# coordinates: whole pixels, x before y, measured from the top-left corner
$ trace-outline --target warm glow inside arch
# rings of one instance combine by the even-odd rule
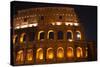
[[[39,37],[41,37],[41,33],[44,33],[44,31],[39,31],[38,36],[38,40],[42,39]],[[44,37],[43,35],[42,37]]]
[[[76,32],[76,36],[77,40],[81,40],[82,36],[81,37],[81,33],[78,29]]]
[[[48,48],[47,50],[46,57],[48,59],[53,59],[54,57],[54,53],[52,48]]]
[[[23,62],[24,60],[24,54],[23,50],[21,50],[17,52],[16,59],[17,62]]]
[[[67,30],[67,38],[68,41],[72,41],[73,39],[73,32],[71,30]],[[68,34],[69,32],[70,34],[69,36]]]
[[[57,57],[59,58],[63,58],[64,56],[64,49],[62,47],[58,47],[57,50]]]
[[[54,34],[54,31],[53,30],[49,30],[48,32],[47,39],[50,39],[50,33],[53,33]],[[54,36],[53,34],[53,38],[52,38],[53,40]]]
[[[68,47],[67,50],[67,56],[68,58],[72,58],[74,56],[73,49],[72,47]]]
[[[76,53],[77,57],[77,58],[81,58],[83,56],[83,52],[81,47],[77,47],[76,51],[77,55]]]
[[[32,61],[33,59],[33,51],[34,50],[30,49],[28,50],[27,51],[27,56],[26,56],[28,61]]]
[[[23,43],[25,41],[26,37],[26,33],[22,33],[20,38],[20,42]]]
[[[36,54],[36,59],[43,60],[43,49],[42,48],[38,48]]]

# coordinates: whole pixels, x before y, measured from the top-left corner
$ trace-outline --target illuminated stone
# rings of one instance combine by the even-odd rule
[[[72,39],[68,39],[69,43],[70,42],[74,41]]]
[[[24,41],[24,37],[25,33],[22,33],[20,39],[20,43],[23,43]]]
[[[80,47],[78,47],[77,50],[76,54],[77,52],[77,58],[81,58],[83,55],[82,48]]]
[[[79,23],[74,23],[74,26],[79,26]]]
[[[39,58],[41,61],[43,58],[43,53],[40,53]]]
[[[42,60],[43,60],[43,50],[44,49],[40,48],[37,50],[36,57],[37,59]]]
[[[33,53],[32,49],[31,49],[27,51],[27,59],[28,61],[32,61],[33,59]]]
[[[20,26],[16,26],[15,29],[20,29]]]
[[[49,59],[53,59],[53,53],[49,53],[48,58]]]
[[[68,22],[64,22],[66,23],[64,24],[68,26],[69,23]]]
[[[61,25],[63,23],[59,22],[56,22],[56,25]]]
[[[52,23],[52,25],[55,25],[55,23]]]
[[[59,47],[57,50],[57,57],[59,58],[63,58],[64,56],[64,51],[62,47]]]
[[[33,25],[34,27],[38,26],[38,23],[34,23]]]
[[[65,25],[69,26],[67,25],[73,26],[73,23],[71,22],[65,22]]]
[[[73,58],[73,48],[72,47],[68,47],[67,50],[67,57],[71,58],[72,56]]]
[[[17,52],[16,62],[17,61],[18,62],[22,62],[24,60],[23,55],[23,51],[21,50]]]
[[[47,58],[48,59],[53,59],[54,55],[53,54],[53,49],[52,48],[48,48],[47,51],[47,56],[46,54]]]
[[[77,34],[77,38],[80,38],[82,36],[79,34]]]
[[[23,28],[27,28],[29,26],[27,25],[22,25],[19,27]]]
[[[16,39],[17,35],[14,35],[13,40],[13,44],[15,44]]]

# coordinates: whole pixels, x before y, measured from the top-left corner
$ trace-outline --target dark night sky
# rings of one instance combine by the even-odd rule
[[[50,7],[56,7],[54,6],[59,7],[60,6],[67,7],[71,7],[75,8],[75,10],[79,18],[79,20],[82,26],[83,24],[85,32],[86,40],[90,41],[94,40],[92,41],[97,41],[97,7],[95,6],[87,6],[73,5],[69,4],[71,5],[67,5],[63,4],[64,5],[60,4],[51,4],[43,3],[45,4],[41,3],[38,3],[34,2],[36,3],[30,2],[21,2],[16,1],[12,2],[12,10],[11,8],[12,12],[12,13],[10,14],[15,15],[18,10],[27,9],[27,8],[42,7],[47,7],[45,6]]]

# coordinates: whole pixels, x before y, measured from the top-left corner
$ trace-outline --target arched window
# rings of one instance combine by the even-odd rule
[[[28,37],[29,35],[29,41],[33,41],[35,38],[35,32],[30,32],[32,33],[29,33]]]
[[[40,31],[38,34],[38,40],[42,40],[46,37],[44,37],[45,35],[44,31]]]
[[[22,33],[20,39],[21,44],[22,43],[26,42],[26,33]]]
[[[43,60],[43,50],[44,49],[40,48],[38,49],[37,50],[36,55],[36,59]]]
[[[27,56],[27,61],[32,61],[33,59],[33,51],[34,50],[31,49],[27,50],[27,55],[26,58]]]
[[[48,48],[47,50],[46,57],[48,59],[53,59],[54,55],[53,50],[52,48]]]
[[[72,47],[68,47],[67,50],[67,56],[68,58],[72,58],[74,56],[73,49]]]
[[[16,59],[17,62],[23,62],[24,60],[24,54],[23,50],[21,50],[17,52]]]
[[[68,30],[67,33],[67,39],[68,41],[72,41],[73,39],[73,34],[71,30]]]
[[[63,38],[63,32],[61,31],[59,31],[57,35],[58,39],[58,40],[62,40]]]
[[[81,40],[81,32],[80,31],[76,31],[76,40]]]
[[[54,39],[54,31],[53,30],[49,30],[48,33],[47,38],[50,39]]]
[[[13,44],[16,44],[18,41],[18,37],[19,36],[15,35],[13,37]]]
[[[77,47],[76,51],[77,55],[76,53],[77,57],[77,58],[81,58],[83,56],[83,52],[81,47]]]
[[[59,58],[63,58],[64,56],[64,49],[62,47],[58,47],[57,50],[57,57]]]

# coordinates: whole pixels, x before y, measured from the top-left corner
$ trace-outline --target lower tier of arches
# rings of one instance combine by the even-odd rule
[[[22,49],[18,50],[15,52],[14,53],[14,63],[18,65],[25,64],[35,64],[50,63],[55,63],[59,62],[57,63],[62,62],[69,62],[82,61],[87,60],[88,56],[88,50],[87,46],[84,50],[82,47],[78,47],[74,49],[73,47],[67,47],[65,50],[63,47],[59,47],[55,50],[54,48],[50,47],[45,49],[40,47],[40,48],[35,49],[29,48],[31,49],[24,49],[26,50]]]

